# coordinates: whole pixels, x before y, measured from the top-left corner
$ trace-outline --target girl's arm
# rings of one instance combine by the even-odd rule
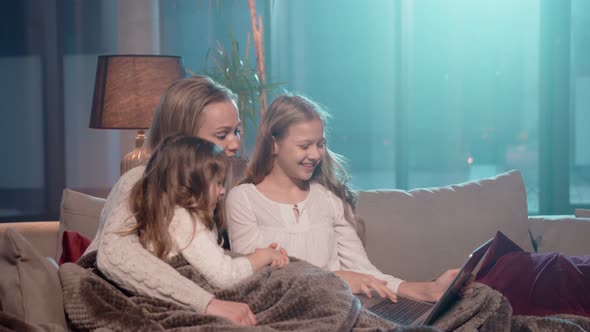
[[[355,293],[364,293],[369,295],[371,290],[376,290],[380,295],[384,295],[394,300],[399,286],[404,281],[390,275],[386,275],[380,271],[370,262],[362,243],[355,229],[344,217],[344,207],[341,200],[329,192],[330,198],[331,206],[335,212],[335,222],[334,229],[337,246],[339,260],[343,271],[335,272],[344,279]]]
[[[208,282],[217,287],[224,288],[228,287],[238,282],[251,275],[256,270],[247,257],[241,257],[233,258],[225,254],[224,250],[217,244],[217,238],[216,233],[206,228],[202,222],[196,217],[194,218],[195,222],[189,212],[183,208],[176,208],[174,216],[170,226],[170,233],[180,253],[187,261],[191,265],[204,275]]]
[[[380,291],[380,281],[383,281],[390,290],[400,295],[426,301],[437,301],[442,295],[459,270],[448,270],[435,280],[427,282],[409,282],[384,274],[380,271],[370,262],[358,235],[353,227],[344,217],[343,208],[338,209],[338,202],[342,208],[342,202],[334,196],[333,200],[336,204],[337,211],[341,209],[342,213],[337,213],[337,220],[335,226],[336,240],[338,244],[338,253],[341,264],[344,269],[350,271],[337,271],[336,274],[342,277],[354,291],[366,293],[371,289],[375,290],[383,297],[382,291]]]
[[[398,289],[398,293],[401,295],[421,300],[435,302],[439,300],[452,281],[458,273],[460,269],[452,269],[444,272],[443,274],[433,281],[425,282],[402,282]]]
[[[244,186],[238,186],[229,191],[226,200],[226,211],[231,250],[238,253],[246,254],[254,252],[256,248],[261,247],[260,242],[260,232],[255,215],[249,202],[249,199]]]
[[[217,237],[216,233],[206,228],[198,218],[193,219],[187,210],[183,208],[176,208],[174,217],[170,226],[170,233],[180,252],[190,265],[196,268],[200,273],[204,275],[208,282],[217,287],[224,288],[231,286],[249,276],[254,272],[267,265],[280,266],[289,263],[285,250],[276,250],[278,244],[274,243],[266,248],[256,249],[253,253],[247,256],[234,258],[230,257],[216,242]]]
[[[346,281],[355,293],[366,293],[369,297],[370,289],[374,290],[382,296],[386,295],[395,301],[395,297],[390,296],[380,285],[385,285],[393,292],[403,296],[426,301],[438,301],[446,289],[457,274],[458,270],[448,270],[435,280],[426,282],[409,282],[384,274],[371,264],[359,238],[353,227],[342,217],[343,222],[337,223],[335,228],[339,251],[338,253],[342,267],[347,271],[337,271],[336,274]]]
[[[277,242],[274,242],[266,248],[259,248],[255,249],[254,253],[247,256],[251,264],[253,269],[256,271],[263,267],[268,265],[275,266],[283,266],[289,263],[288,255],[285,249],[281,248],[277,250],[278,246]]]

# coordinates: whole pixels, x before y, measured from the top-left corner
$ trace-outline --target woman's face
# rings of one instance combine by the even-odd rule
[[[237,107],[233,101],[224,101],[207,105],[203,110],[201,115],[200,126],[196,134],[197,137],[207,140],[223,148],[228,157],[234,157],[240,148],[240,140],[241,124],[238,113]]]
[[[271,171],[278,171],[290,178],[297,181],[307,181],[311,179],[314,171],[318,166],[322,160],[325,153],[325,141],[322,121],[318,119],[313,120],[291,125],[287,130],[283,137],[275,141],[274,148],[275,156],[273,169]]]

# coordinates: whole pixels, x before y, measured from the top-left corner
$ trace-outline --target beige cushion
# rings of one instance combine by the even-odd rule
[[[459,267],[474,248],[495,235],[499,229],[527,251],[532,250],[527,229],[527,210],[526,193],[521,174],[516,170],[492,178],[439,188],[427,188],[408,191],[396,190],[368,191],[360,192],[356,212],[365,220],[367,241],[366,248],[371,261],[382,271],[407,280],[430,280],[447,269]]]
[[[62,291],[57,268],[51,264],[47,258],[39,254],[23,236],[10,227],[4,233],[0,239],[0,270],[2,274],[0,281],[0,298],[2,311],[15,317],[34,324],[55,324],[65,330],[66,326],[63,304]]]
[[[559,252],[568,255],[586,255],[590,254],[590,242],[587,235],[590,234],[590,218],[575,218],[572,216],[557,216],[541,216],[529,217],[528,223],[532,236],[536,243],[538,252]]]
[[[57,251],[56,257],[58,260],[61,255],[62,249],[61,243],[62,237],[64,231],[75,231],[85,236],[90,239],[93,239],[97,231],[100,219],[100,215],[105,202],[105,199],[92,196],[68,189],[64,189],[62,195]]]

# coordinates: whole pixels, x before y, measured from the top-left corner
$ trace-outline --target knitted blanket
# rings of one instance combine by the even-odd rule
[[[410,331],[435,331],[446,330],[469,331],[477,330],[484,331],[590,331],[590,319],[576,316],[533,317],[527,316],[512,316],[511,306],[501,294],[481,284],[474,284],[472,293],[457,302],[431,327],[400,327],[380,318],[362,308],[358,300],[343,281],[332,273],[325,271],[303,261],[293,259],[291,263],[281,268],[265,268],[236,285],[226,289],[218,289],[211,286],[202,275],[179,256],[167,261],[179,272],[213,294],[219,299],[247,303],[257,317],[258,327],[239,327],[224,318],[196,313],[190,309],[167,301],[131,294],[115,286],[101,275],[95,265],[95,252],[84,256],[77,264],[67,263],[61,266],[59,273],[62,284],[65,308],[70,328],[74,330],[92,330],[102,328],[117,330],[186,330],[195,331],[210,330],[303,331],[387,331],[391,330]]]
[[[186,307],[169,302],[147,297],[130,294],[116,287],[102,276],[95,266],[96,253],[90,253],[81,258],[76,264],[68,263],[61,265],[59,272],[63,290],[64,304],[69,326],[72,330],[91,330],[102,328],[133,331],[146,330],[176,330],[207,331],[216,330],[231,331],[236,330],[277,331],[334,331],[367,330],[384,331],[393,329],[394,325],[360,308],[360,302],[350,291],[347,285],[337,276],[305,262],[293,259],[291,263],[281,268],[266,267],[234,286],[226,289],[218,289],[210,285],[198,271],[191,266],[180,256],[171,259],[167,262],[183,275],[214,295],[219,299],[247,303],[256,315],[258,327],[240,327],[223,318],[209,315],[200,314]]]

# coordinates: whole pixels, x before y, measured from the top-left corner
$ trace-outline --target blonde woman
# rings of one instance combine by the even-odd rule
[[[256,322],[255,316],[246,304],[220,300],[181,275],[175,270],[143,247],[137,234],[127,232],[137,224],[129,203],[130,190],[141,179],[145,166],[139,166],[125,173],[116,184],[109,195],[101,216],[97,234],[87,251],[97,250],[97,265],[101,272],[118,285],[134,293],[166,300],[190,307],[197,312],[225,317],[237,324],[253,326]],[[199,137],[220,146],[228,157],[234,156],[240,148],[240,131],[241,125],[235,101],[235,96],[231,91],[207,77],[196,76],[175,81],[165,92],[155,113],[148,137],[148,147],[151,151],[167,136],[176,133]]]

